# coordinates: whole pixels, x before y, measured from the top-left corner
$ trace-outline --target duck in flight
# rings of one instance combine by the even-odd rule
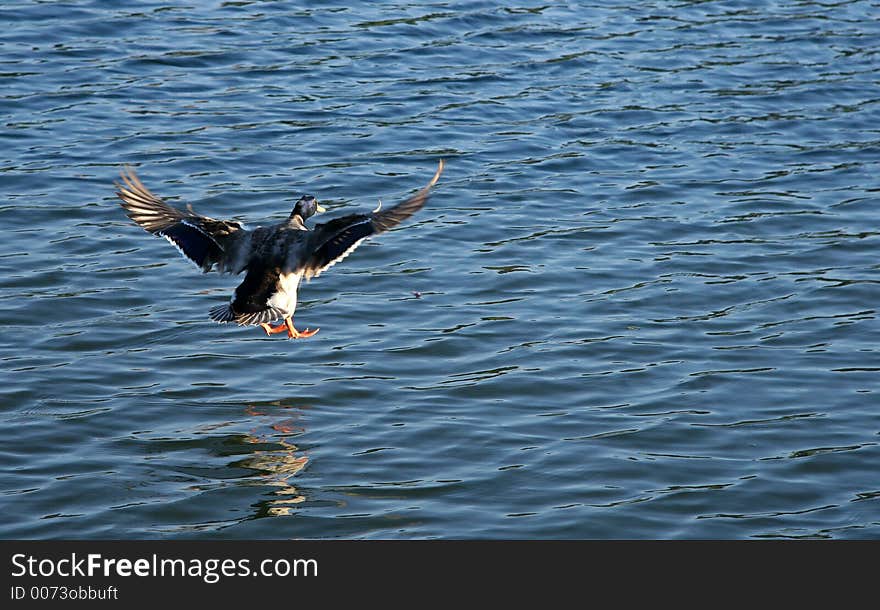
[[[128,217],[148,232],[165,238],[185,257],[205,272],[215,269],[220,273],[238,274],[246,272],[229,303],[210,309],[210,318],[219,323],[235,322],[241,325],[259,325],[269,335],[286,331],[288,338],[305,338],[314,335],[320,329],[299,331],[294,327],[293,318],[297,303],[297,292],[302,279],[311,279],[345,258],[366,239],[397,226],[422,208],[444,169],[442,159],[435,174],[428,184],[413,196],[395,206],[383,211],[380,204],[374,212],[345,215],[307,229],[305,221],[316,213],[326,211],[311,194],[300,197],[286,221],[249,230],[237,221],[219,220],[196,214],[189,205],[185,211],[171,206],[144,186],[132,168],[126,167],[121,174],[122,184],[116,183],[117,194]],[[282,321],[280,325],[271,326],[277,319]]]

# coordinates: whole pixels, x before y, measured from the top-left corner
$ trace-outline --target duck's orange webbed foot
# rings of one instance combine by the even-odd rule
[[[268,336],[269,335],[275,334],[287,331],[289,332],[286,324],[282,324],[278,326],[274,327],[267,323],[261,323],[260,325]]]
[[[290,318],[285,320],[285,324],[288,334],[288,338],[307,338],[312,336],[317,333],[320,329],[311,330],[307,328],[303,331],[299,331],[294,328],[292,318]]]
[[[274,327],[267,323],[260,324],[267,335],[278,334],[276,333],[287,332],[288,338],[307,338],[312,336],[317,333],[319,329],[312,330],[306,329],[303,331],[298,331],[293,325],[292,319],[287,319],[281,324]]]

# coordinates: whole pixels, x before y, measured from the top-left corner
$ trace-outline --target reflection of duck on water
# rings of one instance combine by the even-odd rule
[[[262,503],[258,516],[280,516],[290,514],[295,505],[305,502],[306,497],[288,481],[303,469],[309,461],[308,456],[300,453],[298,447],[288,441],[286,437],[304,432],[304,427],[296,422],[300,414],[296,414],[292,417],[273,422],[269,427],[274,433],[260,434],[257,428],[245,437],[245,441],[254,444],[263,444],[280,445],[282,449],[262,449],[254,451],[251,457],[246,458],[237,464],[242,467],[258,471],[265,484],[277,488],[272,491],[273,498]],[[268,413],[259,411],[251,404],[246,411],[251,416],[268,416]]]

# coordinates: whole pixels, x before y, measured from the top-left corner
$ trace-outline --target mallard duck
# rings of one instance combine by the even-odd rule
[[[394,228],[422,208],[443,170],[444,162],[440,161],[437,171],[428,184],[416,194],[399,204],[383,211],[380,204],[373,212],[344,215],[308,229],[304,222],[324,209],[312,195],[304,195],[296,203],[288,218],[278,224],[247,230],[239,221],[217,220],[195,213],[189,204],[185,211],[171,206],[144,186],[133,169],[127,167],[121,172],[122,184],[114,183],[127,216],[148,232],[165,238],[187,259],[205,272],[215,269],[220,273],[237,274],[246,272],[244,279],[237,287],[230,302],[210,309],[209,316],[216,322],[259,326],[269,335],[286,331],[288,338],[305,338],[314,335],[320,329],[299,331],[293,325],[299,285],[303,279],[311,279],[345,258],[367,238]],[[278,320],[283,321],[277,327],[270,324]]]

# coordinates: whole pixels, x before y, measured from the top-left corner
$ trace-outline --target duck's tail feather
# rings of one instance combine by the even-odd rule
[[[236,315],[231,306],[231,304],[225,304],[223,305],[217,306],[210,309],[209,314],[212,320],[219,323],[227,323],[235,321]]]
[[[271,306],[257,312],[243,313],[236,312],[233,308],[232,303],[226,304],[214,307],[209,310],[209,314],[212,320],[219,323],[225,323],[234,322],[242,326],[257,325],[265,323],[270,323],[285,317],[285,313],[281,310]]]

